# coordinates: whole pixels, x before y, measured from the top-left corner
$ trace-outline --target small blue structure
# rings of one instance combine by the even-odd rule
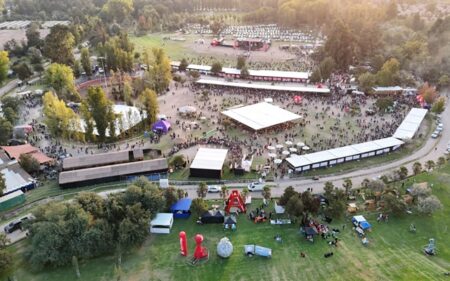
[[[363,216],[359,215],[352,217],[352,222],[355,227],[359,227],[363,230],[369,230],[371,229],[371,225]]]
[[[364,230],[370,229],[371,228],[371,224],[366,221],[364,221],[360,223],[360,227]]]
[[[192,199],[188,198],[184,198],[182,199],[181,199],[171,206],[171,211],[173,214],[174,218],[189,218],[189,217],[191,214],[190,208],[192,201]]]

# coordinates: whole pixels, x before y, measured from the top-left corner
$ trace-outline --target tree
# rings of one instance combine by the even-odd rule
[[[393,101],[391,97],[380,97],[382,98],[378,98],[376,102],[376,106],[378,107],[380,111],[386,112],[389,107],[392,107],[394,102]]]
[[[13,131],[13,127],[11,123],[7,120],[4,118],[0,117],[0,144],[3,145],[7,145],[7,141],[11,138]]]
[[[444,164],[445,166],[446,161],[445,157],[442,157],[442,156],[438,158],[437,163],[437,164],[439,168],[443,166]]]
[[[345,180],[344,178],[343,187],[344,189],[346,194],[350,194],[349,193],[352,187],[352,180],[350,178],[346,178]]]
[[[166,203],[165,208],[168,211],[170,211],[171,206],[176,203],[179,199],[178,197],[177,190],[173,187],[169,187],[164,189],[163,194]]]
[[[425,168],[426,168],[428,172],[432,170],[432,168],[433,170],[435,166],[435,162],[432,160],[428,160],[425,164]]]
[[[367,188],[374,192],[381,192],[386,188],[386,184],[381,180],[372,180],[367,183]]]
[[[28,78],[32,76],[33,72],[26,62],[23,62],[18,64],[13,67],[14,72],[15,72],[20,80],[27,80]]]
[[[186,160],[184,156],[185,155],[179,154],[175,155],[174,155],[170,161],[170,165],[174,167],[176,169],[178,169],[186,166]]]
[[[419,184],[413,184],[410,191],[410,194],[416,199],[428,197],[432,192],[431,188],[430,188],[427,186],[424,187],[423,185]]]
[[[433,104],[437,97],[437,95],[436,88],[431,86],[426,82],[425,82],[421,88],[419,90],[418,94],[422,97],[424,101],[430,105]]]
[[[311,193],[312,192],[306,191],[302,193],[301,192],[300,197],[304,206],[304,213],[309,213],[315,215],[316,215],[320,208],[320,199],[317,197],[313,197]]]
[[[19,158],[19,163],[22,168],[27,172],[31,174],[33,174],[39,172],[40,168],[40,164],[39,163],[34,157],[29,154],[21,154]]]
[[[54,89],[59,98],[72,100],[77,101],[79,97],[75,87],[75,80],[73,70],[69,67],[65,65],[53,63],[47,68],[45,75],[45,80],[47,84]]]
[[[187,68],[189,64],[188,63],[186,59],[184,58],[183,58],[180,63],[178,70],[180,71],[184,71],[182,72],[186,71]]]
[[[201,198],[205,198],[208,190],[207,186],[205,182],[201,182],[198,187],[197,190],[197,195]]]
[[[41,64],[42,62],[42,53],[38,48],[34,47],[30,47],[28,50],[28,54],[30,58],[30,63],[33,64]]]
[[[443,207],[441,202],[440,201],[435,195],[432,195],[425,198],[419,198],[418,205],[418,210],[420,213],[430,215]]]
[[[7,250],[7,245],[9,241],[5,234],[4,233],[0,233],[0,275],[3,276],[9,274],[13,267],[13,257],[12,252]]]
[[[422,172],[422,164],[419,162],[415,162],[413,165],[413,171],[414,175],[417,175]]]
[[[210,28],[213,33],[213,34],[218,35],[222,29],[222,23],[218,21],[213,21],[215,22],[210,23]]]
[[[0,51],[0,84],[4,84],[3,83],[7,78],[8,74],[9,62],[8,52],[6,51]]]
[[[437,100],[433,105],[431,109],[431,111],[437,114],[439,114],[443,112],[445,108],[446,100],[447,99],[443,96],[442,96],[437,99]]]
[[[328,181],[326,182],[325,182],[324,186],[325,196],[327,196],[327,194],[331,194],[334,189],[334,186],[332,182]]]
[[[222,70],[222,64],[219,62],[217,61],[213,63],[211,67],[211,71],[214,75],[218,75]]]
[[[242,56],[238,56],[237,60],[237,64],[236,68],[239,69],[241,69],[245,67],[246,65],[246,61],[245,57]]]
[[[250,75],[249,72],[248,68],[246,66],[242,67],[242,68],[240,72],[240,78],[245,79],[247,79],[249,76]]]
[[[366,93],[368,93],[372,92],[373,88],[376,84],[377,76],[369,72],[367,72],[362,74],[358,77],[359,86],[362,91]]]
[[[204,199],[202,198],[196,198],[192,200],[191,208],[194,213],[198,216],[200,216],[207,211],[208,211],[208,205]]]
[[[79,78],[81,76],[82,68],[80,61],[81,60],[75,60],[75,61],[72,67],[74,76],[75,78]]]
[[[346,196],[343,190],[342,190],[335,188],[330,194],[326,195],[325,195],[328,200],[328,205],[326,206],[325,213],[328,216],[335,218],[340,218],[344,213],[346,209],[347,204],[346,203]]]
[[[228,187],[224,185],[221,187],[221,196],[223,200],[225,200],[228,194]]]
[[[102,11],[108,18],[110,22],[116,22],[121,23],[132,13],[133,9],[133,1],[131,0],[108,0],[104,6],[103,7]]]
[[[301,218],[303,215],[304,210],[304,206],[302,201],[300,197],[297,194],[290,197],[285,206],[285,209],[288,214],[296,218]]]
[[[376,73],[377,80],[377,84],[380,86],[393,86],[397,85],[400,81],[399,73],[400,71],[400,64],[398,60],[394,58],[390,59],[384,63],[380,71]]]
[[[26,31],[27,47],[29,48],[33,47],[40,48],[42,45],[42,41],[40,37],[39,27],[37,23],[34,22],[30,24]]]
[[[336,68],[336,63],[332,57],[328,56],[321,61],[319,65],[314,71],[311,78],[312,82],[318,82],[328,80],[332,73]]]
[[[81,51],[81,59],[80,57],[82,67],[87,76],[90,77],[92,73],[92,68],[90,58],[89,48],[83,48]]]
[[[291,197],[298,194],[291,185],[284,190],[283,194],[280,198],[279,201],[279,205],[284,206],[286,206],[287,203]]]
[[[384,202],[384,206],[385,210],[392,212],[395,215],[400,215],[405,214],[406,210],[406,204],[402,198],[399,198],[395,195],[391,193],[385,193],[387,194],[383,194],[382,199]]]
[[[405,166],[401,166],[397,171],[397,173],[400,179],[403,180],[408,176],[408,170]]]
[[[271,188],[268,186],[264,186],[262,193],[263,198],[267,199],[265,200],[270,200],[271,198]]]
[[[355,58],[356,52],[356,41],[353,34],[347,24],[346,24],[341,20],[337,20],[334,24],[331,32],[325,44],[325,50],[326,54],[332,58],[336,63],[336,68],[343,70],[347,70],[349,65],[353,64]]]
[[[442,75],[439,79],[438,83],[440,87],[448,87],[450,84],[450,78],[447,74],[443,74],[445,75]]]
[[[107,97],[105,93],[101,87],[89,87],[86,99],[82,103],[82,108],[83,118],[85,122],[90,124],[94,123],[97,130],[100,141],[104,142],[106,135],[106,130],[110,125],[110,123],[115,122],[115,118],[112,107],[112,103]],[[110,132],[111,137],[114,132]]]
[[[68,26],[60,25],[55,25],[50,29],[50,33],[46,37],[44,45],[44,55],[50,59],[54,63],[64,64],[69,66],[73,65],[75,59],[73,53],[73,49],[75,45],[75,39]]]
[[[387,20],[391,20],[397,17],[398,12],[397,1],[395,0],[391,0],[388,5],[386,9],[386,18]]]
[[[3,195],[3,191],[6,187],[6,182],[3,174],[1,172],[0,175],[0,195],[1,197]]]
[[[157,97],[155,91],[149,89],[145,89],[141,94],[139,97],[140,102],[142,110],[146,112],[147,116],[147,120],[149,124],[154,124],[157,120],[157,116],[159,112],[159,107]]]
[[[14,109],[10,107],[5,107],[7,108],[3,108],[3,112],[4,118],[8,121],[13,125],[16,124],[16,123],[19,118],[18,114],[14,110]]]
[[[170,61],[162,48],[152,48],[153,59],[147,72],[146,71],[147,76],[144,76],[146,83],[150,89],[154,90],[156,93],[161,94],[166,91],[172,79]],[[147,57],[149,56],[146,51],[144,55]]]
[[[44,118],[44,122],[52,135],[68,139],[72,138],[76,133],[80,131],[80,123],[78,115],[70,108],[66,106],[66,103],[61,99],[60,99],[51,92],[47,92],[43,98],[44,110],[43,108]]]

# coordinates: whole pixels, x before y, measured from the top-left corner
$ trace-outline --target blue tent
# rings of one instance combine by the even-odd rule
[[[171,211],[173,214],[175,219],[176,218],[187,218],[191,215],[190,208],[192,201],[192,199],[188,198],[184,198],[182,199],[181,199],[171,206]]]
[[[362,221],[364,222],[360,222],[359,226],[364,230],[366,230],[371,228],[371,224],[366,221]]]

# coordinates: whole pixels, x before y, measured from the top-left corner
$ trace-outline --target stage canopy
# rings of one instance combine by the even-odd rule
[[[171,125],[169,121],[164,120],[160,120],[153,124],[152,129],[153,131],[158,132],[167,133],[171,127]]]
[[[301,116],[288,111],[283,109],[279,107],[268,103],[263,102],[256,104],[235,108],[222,112],[222,114],[254,130],[259,130],[271,127],[276,125],[294,121],[300,119]]]

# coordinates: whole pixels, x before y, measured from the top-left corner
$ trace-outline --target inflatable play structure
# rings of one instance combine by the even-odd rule
[[[219,242],[217,246],[217,255],[223,258],[229,258],[231,255],[233,251],[233,246],[229,239],[225,237],[219,241]]]
[[[204,262],[208,261],[209,255],[208,249],[207,248],[202,246],[203,241],[204,239],[203,235],[199,234],[197,234],[194,238],[196,245],[193,257],[186,262],[191,265],[196,265],[200,263],[200,262]],[[179,233],[180,243],[180,253],[183,257],[188,255],[187,240],[186,232],[182,231]]]
[[[204,239],[202,234],[197,234],[194,239],[196,243],[196,247],[194,253],[194,258],[195,260],[199,260],[204,259],[208,257],[208,252],[207,248],[202,246],[202,243]]]
[[[243,199],[238,190],[232,190],[229,197],[226,202],[225,212],[228,214],[230,213],[231,208],[237,208],[238,212],[240,212],[245,213],[246,211],[245,203]]]
[[[180,253],[182,256],[186,256],[188,255],[187,242],[186,233],[183,231],[182,230],[179,234],[180,242]]]

